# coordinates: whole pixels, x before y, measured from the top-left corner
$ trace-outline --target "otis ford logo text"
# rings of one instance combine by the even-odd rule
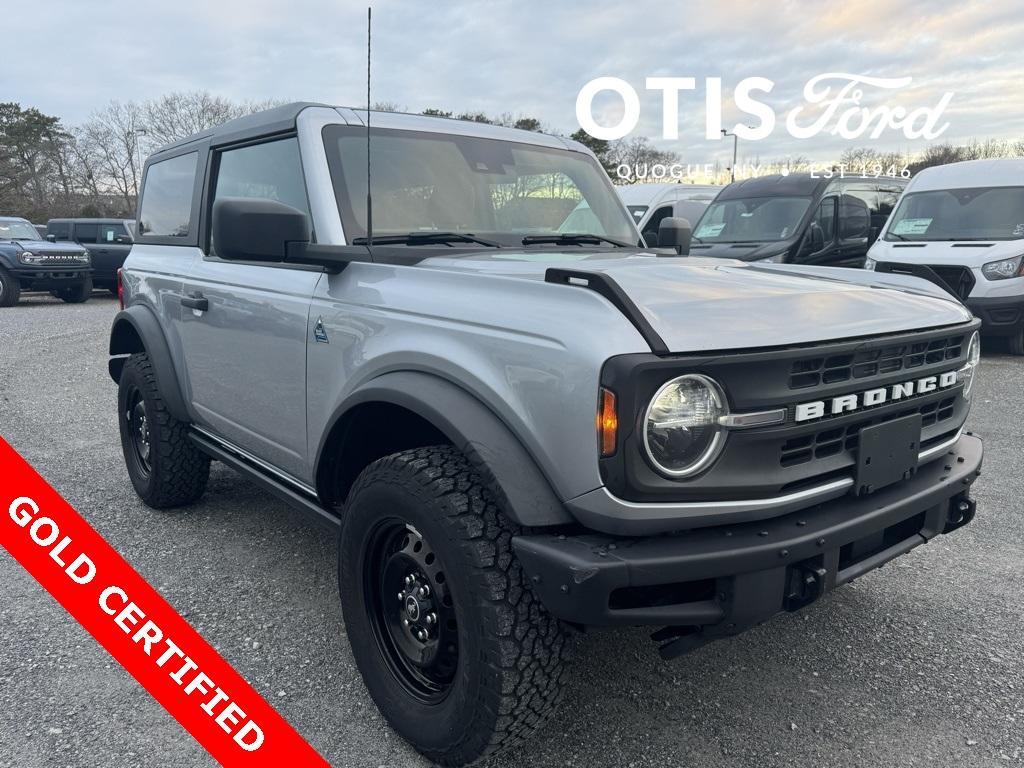
[[[815,401],[797,404],[795,408],[794,421],[800,422],[823,417],[827,415],[836,415],[909,397],[918,394],[924,394],[953,386],[957,383],[958,377],[956,370],[947,372],[889,386],[865,391],[861,393],[845,395],[833,398],[829,401]]]

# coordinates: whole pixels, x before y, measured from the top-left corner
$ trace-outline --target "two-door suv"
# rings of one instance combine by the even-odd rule
[[[146,504],[160,509],[194,502],[204,493],[211,459],[220,461],[339,531],[339,588],[348,638],[369,692],[391,725],[425,755],[447,765],[465,764],[515,743],[540,726],[559,697],[559,676],[572,631],[598,625],[650,625],[666,659],[809,604],[827,591],[970,521],[976,508],[967,493],[982,464],[982,444],[964,431],[979,354],[978,323],[961,304],[933,284],[912,276],[687,257],[688,223],[670,216],[660,224],[661,252],[648,251],[604,172],[588,149],[564,138],[448,119],[295,104],[236,120],[161,149],[146,162],[135,243],[122,271],[124,305],[111,330],[109,371],[118,385],[120,435],[131,482]]]

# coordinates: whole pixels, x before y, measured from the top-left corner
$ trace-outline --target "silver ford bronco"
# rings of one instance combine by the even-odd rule
[[[161,149],[146,162],[135,243],[120,275],[123,306],[111,329],[109,371],[118,388],[120,434],[130,480],[145,504],[160,509],[196,502],[205,491],[211,459],[222,462],[339,533],[339,595],[352,651],[372,697],[390,724],[420,752],[445,765],[464,765],[521,741],[542,724],[560,697],[559,673],[575,632],[594,626],[649,625],[665,659],[806,606],[828,591],[971,521],[976,509],[968,493],[982,463],[982,442],[964,431],[979,355],[978,320],[942,289],[916,276],[689,257],[689,224],[671,216],[661,223],[658,249],[647,248],[601,167],[586,148],[565,138],[447,119],[296,104],[241,118]]]

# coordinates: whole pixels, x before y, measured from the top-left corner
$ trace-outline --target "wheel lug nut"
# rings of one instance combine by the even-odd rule
[[[405,593],[404,592],[400,592],[399,591],[398,596],[399,601],[403,601],[405,597]]]
[[[436,621],[436,616],[432,611],[425,616],[426,623],[430,624],[434,624]]]
[[[406,627],[409,625],[409,620],[407,619],[403,619],[402,622],[403,626],[407,626]]]
[[[421,598],[426,598],[429,594],[429,586],[424,585],[419,588],[418,593]]]

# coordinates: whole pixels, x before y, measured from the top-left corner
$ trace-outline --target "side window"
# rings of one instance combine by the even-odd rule
[[[861,198],[847,195],[843,195],[840,205],[839,235],[841,239],[865,238],[869,236],[871,224],[871,215],[868,205]]]
[[[878,221],[877,226],[881,227],[891,214],[897,203],[902,190],[898,188],[882,187],[879,191]],[[873,221],[875,216],[873,213]]]
[[[140,234],[147,236],[170,237],[188,237],[191,229],[191,215],[198,154],[193,152],[153,164],[148,169],[142,195],[140,215]]]
[[[814,220],[822,230],[824,242],[827,244],[833,241],[835,236],[836,198],[832,197],[828,197],[821,202],[816,213]]]
[[[657,247],[658,234],[661,221],[666,218],[672,216],[673,210],[673,205],[664,205],[656,210],[646,224],[643,234],[645,240],[649,247]]]
[[[132,242],[123,224],[100,224],[98,228],[98,240],[101,243],[116,244],[123,244]]]
[[[302,171],[297,139],[288,138],[220,152],[213,202],[222,197],[235,197],[268,199],[283,203],[299,210],[309,216],[309,205]],[[211,240],[210,251],[215,254],[215,247]]]
[[[74,238],[77,242],[87,244],[93,244],[97,243],[98,224],[93,223],[76,223],[74,226]]]
[[[65,221],[63,222],[53,222],[47,225],[47,233],[52,235],[58,240],[66,240],[70,238],[71,227],[70,222]]]

